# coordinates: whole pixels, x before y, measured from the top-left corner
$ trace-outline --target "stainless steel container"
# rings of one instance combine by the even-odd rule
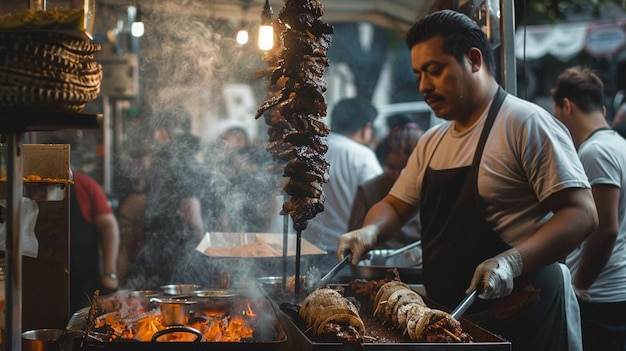
[[[164,326],[180,326],[188,324],[192,306],[197,304],[197,300],[173,298],[152,298],[150,301],[158,304],[161,312],[162,322]]]
[[[22,346],[23,351],[60,351],[60,345],[59,340],[63,334],[64,331],[60,329],[34,329],[22,333]]]

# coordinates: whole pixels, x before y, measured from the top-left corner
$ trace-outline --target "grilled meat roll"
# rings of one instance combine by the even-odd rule
[[[362,343],[365,331],[365,327],[355,304],[335,290],[331,288],[319,288],[314,291],[303,300],[300,308],[299,315],[306,325],[306,332],[315,339],[321,342]]]
[[[374,300],[374,315],[385,323],[389,323],[397,329],[407,333],[412,341],[427,342],[471,342],[473,338],[462,330],[459,322],[446,312],[426,306],[421,296],[410,288],[403,282],[394,280],[383,284],[379,289]]]

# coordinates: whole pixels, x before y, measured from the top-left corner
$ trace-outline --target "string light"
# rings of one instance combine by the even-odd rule
[[[273,47],[274,43],[274,36],[272,24],[272,18],[273,12],[268,0],[266,0],[261,16],[261,24],[259,30],[259,40],[258,44],[260,49],[265,51],[269,50]]]

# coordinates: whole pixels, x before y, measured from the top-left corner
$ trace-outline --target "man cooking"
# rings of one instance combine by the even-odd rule
[[[374,245],[385,241],[409,219],[419,211],[422,225],[423,277],[427,295],[451,309],[476,287],[480,297],[468,311],[467,317],[510,340],[514,350],[567,350],[572,334],[566,313],[568,299],[573,293],[565,272],[557,262],[581,243],[597,227],[597,217],[589,183],[565,127],[539,106],[505,93],[496,81],[494,56],[487,38],[478,25],[466,16],[455,11],[443,10],[429,15],[417,22],[407,33],[406,42],[411,54],[412,67],[426,101],[438,117],[448,121],[427,131],[419,141],[402,174],[388,195],[368,212],[363,228],[341,235],[338,244],[338,256],[349,250],[352,254],[351,264],[357,264]]]

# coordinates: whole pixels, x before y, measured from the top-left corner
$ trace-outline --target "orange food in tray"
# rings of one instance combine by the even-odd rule
[[[56,178],[42,178],[41,176],[37,175],[27,175],[29,176],[24,176],[22,179],[23,182],[28,182],[55,183],[62,183],[73,184],[72,180]],[[0,182],[6,182],[8,178],[4,177],[0,177]]]

